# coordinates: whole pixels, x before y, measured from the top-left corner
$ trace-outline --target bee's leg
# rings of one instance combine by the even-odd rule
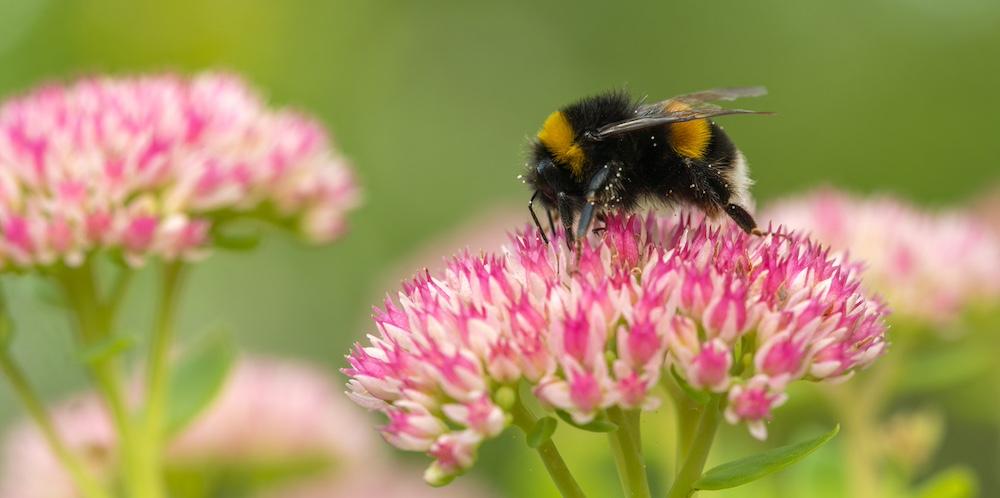
[[[565,192],[559,192],[557,195],[557,206],[564,230],[567,247],[572,251],[574,243],[574,238],[572,230],[573,226],[573,207],[572,202],[569,197]]]
[[[742,207],[736,204],[730,203],[725,208],[727,214],[735,221],[737,225],[747,233],[760,236],[764,234],[757,226],[757,224],[753,217]]]
[[[590,224],[591,224],[596,207],[594,201],[588,201],[583,207],[577,229],[576,238],[582,241],[588,232]]]
[[[536,227],[542,239],[546,245],[550,243],[533,208],[533,204],[539,193],[537,189],[531,197],[529,201],[528,206],[529,212]],[[550,223],[551,221],[551,214],[550,216]]]
[[[554,238],[556,237],[556,229],[553,217],[552,210],[550,207],[546,206],[546,213],[548,220],[549,227],[551,236]]]
[[[569,197],[563,190],[567,188],[567,180],[561,175],[551,159],[545,159],[538,163],[535,168],[537,175],[541,177],[550,188],[557,191],[556,200],[556,209],[562,221],[564,227],[571,226],[573,217],[573,203]],[[556,239],[557,235],[551,207],[549,202],[545,204],[550,230],[551,239]],[[572,233],[567,229],[565,234],[568,246],[572,241]]]
[[[577,229],[577,238],[581,240],[586,236],[592,222],[596,207],[597,199],[597,194],[605,185],[610,175],[610,165],[605,165],[592,177],[589,183],[585,198],[586,202],[581,212],[581,215]]]

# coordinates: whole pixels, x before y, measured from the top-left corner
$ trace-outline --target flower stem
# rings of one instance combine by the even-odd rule
[[[111,320],[115,317],[127,293],[127,291],[133,279],[135,272],[130,269],[121,269],[114,282],[104,305],[105,312]]]
[[[11,356],[6,348],[0,347],[0,367],[9,382],[30,416],[38,426],[51,450],[63,466],[70,474],[83,497],[88,498],[110,498],[111,496],[101,485],[66,444],[60,436],[57,429],[45,409],[44,405],[29,383],[24,373]]]
[[[165,262],[161,273],[161,296],[150,346],[146,379],[146,391],[147,395],[142,428],[143,443],[141,447],[141,457],[143,461],[143,467],[147,473],[142,479],[149,484],[150,498],[159,498],[163,495],[160,471],[160,461],[164,443],[164,418],[168,401],[169,369],[169,355],[174,334],[174,322],[178,301],[178,296],[183,274],[183,265],[179,262]]]
[[[566,465],[554,443],[550,438],[539,446],[537,450],[550,476],[563,498],[585,498],[585,495]],[[511,409],[514,425],[518,426],[526,435],[530,432],[537,422],[537,418],[518,400]]]
[[[881,410],[877,400],[870,394],[873,390],[881,393],[881,389],[870,387],[878,382],[877,375],[870,384],[857,384],[870,389],[858,389],[855,384],[847,384],[830,386],[825,391],[828,400],[842,422],[844,427],[844,454],[851,456],[845,459],[847,463],[846,472],[846,483],[851,496],[859,498],[874,498],[880,496],[879,487],[878,470],[882,457],[876,438],[877,422]],[[880,369],[875,369],[873,373],[880,373]]]
[[[721,416],[720,406],[722,397],[716,395],[703,408],[696,431],[682,465],[668,494],[668,498],[688,498],[695,492],[694,483],[700,478],[712,446]]]
[[[644,460],[641,453],[638,419],[638,411],[632,410],[625,412],[618,407],[612,407],[607,410],[609,420],[619,426],[618,430],[608,434],[609,441],[615,460],[624,493],[626,498],[651,498]]]
[[[868,419],[869,413],[862,410],[842,410],[840,415],[845,427],[845,435],[844,444],[846,448],[845,454],[851,456],[845,459],[847,463],[847,483],[851,495],[860,498],[872,498],[880,496],[877,475],[877,465],[878,459],[877,440],[871,432],[873,421]]]
[[[661,379],[661,385],[667,390],[673,401],[675,409],[677,443],[674,457],[674,474],[679,473],[685,457],[688,453],[694,437],[697,431],[699,419],[701,414],[701,406],[679,387],[674,379],[667,378]]]
[[[899,376],[900,358],[907,358],[913,342],[895,339],[893,354],[887,355],[869,370],[862,373],[862,381],[829,386],[823,391],[829,404],[843,423],[843,441],[846,466],[846,483],[850,496],[858,498],[875,498],[883,496],[883,484],[878,476],[885,459],[884,449],[878,444],[879,423],[887,401]]]
[[[117,359],[114,355],[106,355],[86,363],[97,389],[112,419],[121,449],[121,459],[124,463],[125,486],[129,496],[133,498],[146,498],[150,496],[145,490],[147,487],[139,477],[144,473],[139,470],[138,443],[135,425],[127,407]],[[92,347],[111,337],[114,321],[114,310],[101,302],[92,268],[89,262],[78,268],[66,268],[58,277],[65,291],[74,315],[81,342],[86,347]]]

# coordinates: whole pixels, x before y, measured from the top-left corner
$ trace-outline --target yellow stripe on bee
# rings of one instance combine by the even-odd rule
[[[702,159],[705,155],[712,136],[710,122],[706,119],[699,119],[690,121],[673,123],[669,124],[669,142],[672,148],[680,155],[695,159]],[[665,105],[665,111],[672,112],[686,110],[690,108],[687,104],[677,101],[671,101]]]
[[[585,155],[581,147],[575,143],[575,132],[563,112],[556,111],[549,115],[536,137],[556,159],[562,164],[568,165],[574,175],[579,177],[582,173]]]

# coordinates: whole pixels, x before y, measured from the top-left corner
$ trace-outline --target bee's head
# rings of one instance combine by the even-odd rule
[[[575,196],[579,194],[579,188],[578,183],[571,170],[564,164],[543,145],[539,143],[533,148],[531,160],[526,164],[527,170],[522,178],[531,188],[538,192],[541,199],[547,206],[554,206],[559,193],[562,192],[570,196]]]
[[[561,192],[571,196],[578,195],[580,190],[579,185],[586,160],[586,155],[579,142],[579,138],[570,120],[563,111],[556,111],[548,116],[536,136],[525,179],[528,184],[535,188],[542,200],[549,205],[554,205],[557,195]]]

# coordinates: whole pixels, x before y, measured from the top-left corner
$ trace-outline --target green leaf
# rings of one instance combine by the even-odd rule
[[[557,428],[558,421],[550,416],[546,416],[538,420],[529,431],[526,436],[527,443],[530,448],[536,449],[549,440]]]
[[[597,418],[586,424],[580,424],[573,420],[572,416],[568,413],[562,410],[556,410],[556,413],[560,419],[570,425],[579,429],[591,432],[604,433],[614,432],[618,430],[619,426],[603,417]]]
[[[682,390],[694,401],[702,405],[707,404],[711,397],[710,393],[693,388],[685,379],[681,377],[673,367],[671,367],[670,372],[675,381]]]
[[[930,478],[928,482],[921,488],[917,498],[973,498],[978,495],[978,484],[974,473],[965,467],[953,467],[942,471]]]
[[[216,334],[188,352],[175,367],[170,379],[168,408],[166,418],[166,429],[169,434],[175,434],[184,428],[209,406],[221,389],[234,360],[235,354],[227,335],[223,334]]]
[[[829,432],[811,440],[796,444],[784,446],[755,455],[730,462],[720,465],[704,473],[700,479],[695,483],[694,488],[704,490],[717,490],[730,488],[742,485],[783,469],[801,460],[830,440],[839,432],[839,424]]]
[[[134,347],[135,341],[132,336],[111,336],[89,346],[81,351],[80,355],[85,364],[94,364],[106,359],[116,356]]]

